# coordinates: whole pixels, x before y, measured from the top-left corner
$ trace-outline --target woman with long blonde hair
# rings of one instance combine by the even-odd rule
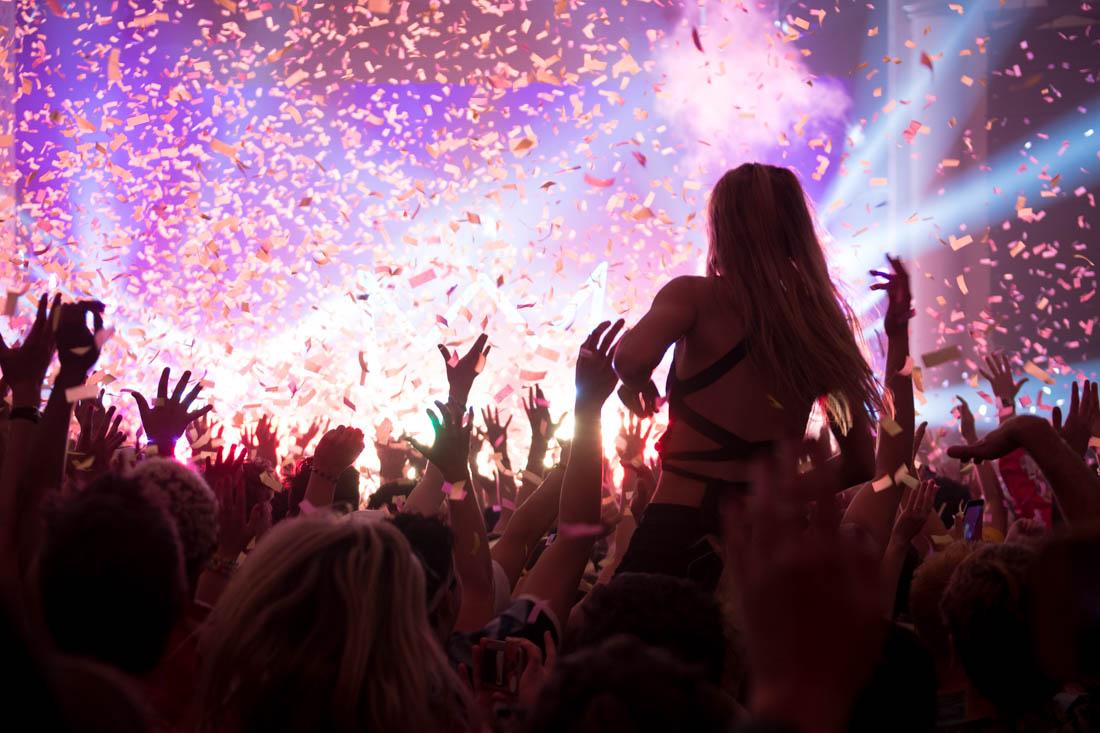
[[[708,210],[709,250],[705,277],[676,277],[661,289],[647,314],[621,340],[614,363],[623,385],[619,396],[636,415],[653,415],[660,401],[651,376],[670,346],[676,345],[668,380],[669,427],[659,443],[662,472],[653,507],[670,514],[700,507],[705,497],[714,498],[727,489],[744,488],[752,458],[780,441],[804,436],[813,406],[822,406],[840,446],[841,477],[850,485],[870,479],[875,466],[870,411],[880,403],[877,383],[857,341],[856,320],[832,281],[806,198],[797,177],[788,169],[750,162],[724,174],[711,193]]]
[[[470,693],[450,665],[427,620],[423,569],[400,532],[385,520],[354,516],[344,519],[321,515],[282,523],[265,538],[230,583],[210,617],[203,644],[204,670],[200,692],[201,730],[240,733],[282,731],[477,731],[479,718]]]

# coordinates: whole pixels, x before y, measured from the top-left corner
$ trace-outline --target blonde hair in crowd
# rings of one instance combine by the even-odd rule
[[[826,396],[828,415],[846,431],[853,410],[881,407],[878,385],[857,341],[858,321],[832,281],[806,198],[797,177],[788,169],[749,162],[725,173],[711,192],[708,215],[710,241],[706,273],[726,280],[733,305],[745,316],[750,357],[760,373],[774,373],[779,394],[788,395],[805,405]]]
[[[203,643],[204,670],[200,692],[201,730],[374,731],[475,730],[479,720],[471,695],[452,668],[428,624],[423,570],[402,534],[386,520],[338,519],[325,515],[288,520],[272,530],[233,578],[210,617]]]

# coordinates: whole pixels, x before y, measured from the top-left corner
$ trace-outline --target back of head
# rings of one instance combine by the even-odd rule
[[[531,714],[528,729],[532,733],[571,731],[579,733],[643,733],[676,730],[723,733],[733,728],[734,708],[730,701],[693,668],[684,665],[664,651],[649,647],[632,636],[616,636],[596,646],[580,650],[561,659],[543,688]]]
[[[951,544],[924,560],[915,570],[909,591],[909,611],[919,637],[938,662],[945,662],[952,655],[950,634],[946,626],[940,607],[946,589],[956,568],[970,555],[974,548],[972,543],[960,541]]]
[[[183,548],[187,576],[192,589],[217,546],[218,534],[218,510],[216,498],[204,479],[198,474],[174,460],[163,458],[151,458],[140,463],[130,475],[148,490],[162,494],[167,500],[167,506],[176,523]]]
[[[895,624],[890,624],[880,660],[876,666],[871,679],[856,699],[848,727],[848,733],[875,733],[888,730],[894,733],[922,733],[935,729],[937,706],[937,680],[935,667],[931,657],[914,633]]]
[[[341,519],[321,513],[282,523],[270,531],[229,584],[208,622],[200,697],[203,729],[216,730],[233,720],[242,732],[268,730],[299,731],[328,730],[464,730],[475,718],[469,695],[433,638],[425,610],[423,571],[400,532],[386,521],[353,517]]]
[[[186,600],[180,543],[174,522],[159,497],[149,494],[137,481],[108,474],[80,493],[55,507],[48,519],[46,537],[39,563],[39,585],[46,624],[59,649],[68,654],[89,657],[140,677],[154,669]]]
[[[1037,555],[1034,550],[1023,545],[985,545],[974,552],[956,568],[944,593],[941,610],[957,656],[973,686],[995,705],[1000,713],[1007,716],[1039,710],[1058,689],[1042,672],[1032,645],[1030,619],[1034,604],[1028,579]]]
[[[571,621],[563,642],[563,653],[569,653],[598,645],[617,634],[626,634],[636,637],[649,646],[661,649],[671,654],[681,663],[698,667],[709,682],[719,684],[722,678],[726,645],[721,611],[713,596],[689,581],[665,575],[642,573],[621,573],[606,585],[594,588]]]
[[[443,600],[443,596],[451,589],[456,578],[453,557],[453,532],[439,517],[429,517],[411,513],[402,513],[396,515],[390,520],[402,534],[419,560],[424,573],[426,591],[425,596],[426,605],[429,615],[434,622],[439,621],[433,617]]]
[[[387,509],[392,514],[397,514],[401,509],[404,501],[416,485],[415,481],[408,479],[400,479],[385,483],[368,497],[368,509],[375,510]]]
[[[797,177],[789,169],[749,162],[727,172],[716,184],[710,196],[708,216],[710,239],[707,272],[726,281],[732,304],[743,314],[752,361],[763,374],[773,374],[781,402],[784,395],[805,406],[823,395],[830,395],[830,414],[844,425],[848,412],[879,404],[878,391],[874,376],[857,343],[855,317],[832,282],[805,195]]]

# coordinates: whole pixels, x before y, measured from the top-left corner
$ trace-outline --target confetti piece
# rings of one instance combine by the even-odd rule
[[[953,251],[957,251],[973,242],[972,236],[968,234],[960,238],[953,237],[953,235],[949,236],[949,245]]]
[[[705,52],[701,43],[700,35],[696,27],[692,27],[692,39],[693,43],[699,52]]]
[[[584,181],[590,185],[599,188],[606,188],[611,186],[615,183],[615,178],[605,179],[600,179],[586,173],[584,176]]]
[[[961,358],[962,354],[960,347],[957,345],[951,345],[941,349],[923,354],[921,358],[924,368],[931,368],[955,361]]]
[[[1024,371],[1031,376],[1049,385],[1054,385],[1056,382],[1047,372],[1029,360],[1024,365]]]
[[[437,278],[434,269],[429,269],[409,279],[409,284],[411,288],[417,288]]]
[[[872,481],[871,485],[874,492],[880,492],[894,485],[893,479],[888,474]]]

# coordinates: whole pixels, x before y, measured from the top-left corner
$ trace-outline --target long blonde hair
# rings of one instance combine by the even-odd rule
[[[710,240],[706,274],[726,280],[732,303],[745,317],[750,358],[761,373],[774,374],[778,392],[806,405],[825,397],[830,416],[843,425],[850,424],[852,410],[878,408],[881,404],[877,382],[857,342],[858,321],[831,280],[803,188],[789,169],[749,162],[725,173],[711,192],[708,215]]]
[[[428,622],[423,571],[402,534],[386,520],[339,519],[323,515],[284,522],[267,536],[229,584],[211,615],[203,642],[204,667],[200,695],[200,730],[269,731],[326,731],[475,730],[479,720],[471,695],[451,667]]]

